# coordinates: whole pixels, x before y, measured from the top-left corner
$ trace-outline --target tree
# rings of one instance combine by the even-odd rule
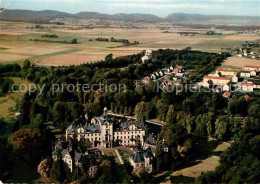
[[[21,69],[25,70],[29,69],[31,65],[31,64],[29,60],[25,60],[23,66],[23,68]]]
[[[113,54],[111,54],[113,53],[109,54],[105,57],[105,61],[108,62],[113,60]]]
[[[40,175],[44,177],[49,177],[50,175],[51,168],[51,164],[50,161],[47,160],[47,159],[43,159],[45,160],[42,160],[38,166],[38,169],[37,170]]]
[[[135,117],[138,119],[136,120],[143,121],[146,116],[147,104],[144,102],[142,101],[136,105],[135,110]]]
[[[21,129],[15,132],[8,137],[8,143],[12,145],[13,147],[13,152],[20,157],[23,157],[29,161],[31,161],[33,163],[38,162],[39,158],[40,158],[45,155],[44,154],[46,150],[44,149],[47,149],[43,147],[44,143],[44,138],[41,133],[38,129],[33,129],[28,128],[24,129]]]
[[[51,177],[56,180],[60,182],[63,182],[66,178],[66,173],[65,168],[68,167],[61,159],[56,160],[58,161],[53,162],[51,170]]]
[[[260,105],[258,104],[254,104],[250,106],[248,110],[248,114],[253,117],[258,118],[260,118]]]
[[[175,122],[175,118],[174,107],[175,106],[171,105],[170,104],[169,109],[166,116],[166,123],[174,123]]]
[[[215,125],[215,135],[218,137],[216,138],[222,139],[226,139],[228,135],[229,127],[229,121],[228,117],[223,116],[221,117],[220,117],[216,120]]]

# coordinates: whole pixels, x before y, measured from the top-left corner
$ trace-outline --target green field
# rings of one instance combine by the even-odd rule
[[[125,151],[119,150],[119,152],[124,162],[129,162],[129,159],[130,153]]]
[[[117,164],[120,164],[120,162],[117,156],[115,151],[113,150],[104,150],[104,154],[107,156],[111,156],[115,157],[115,160]]]
[[[37,64],[41,66],[79,65],[79,64],[99,61],[104,60],[105,56],[111,53],[116,57],[138,53],[143,50],[152,49],[156,50],[161,48],[182,49],[190,46],[192,49],[213,52],[219,52],[223,49],[235,47],[246,41],[250,41],[257,40],[259,37],[253,34],[231,34],[224,30],[215,30],[218,32],[222,32],[224,35],[204,35],[203,32],[209,31],[206,29],[191,30],[193,31],[197,31],[202,34],[191,36],[182,36],[176,33],[181,30],[184,31],[188,31],[192,28],[185,27],[177,28],[170,33],[162,33],[162,30],[158,29],[132,29],[110,28],[100,28],[76,30],[71,30],[69,26],[52,28],[51,30],[41,29],[34,29],[32,30],[24,28],[29,24],[21,22],[15,24],[11,22],[1,22],[1,26],[2,28],[0,36],[0,63],[13,63],[18,62],[20,65],[25,59],[29,59]],[[116,42],[111,42],[95,41],[95,38],[105,38],[128,39],[130,42],[137,41],[141,44],[122,47],[122,43]],[[56,43],[55,42],[71,41],[73,39],[77,39],[78,44]],[[58,38],[41,37],[45,35],[51,35],[56,34]],[[29,41],[32,40],[38,40],[48,40],[51,42]],[[11,28],[18,26],[16,30]]]
[[[11,93],[9,91],[9,93],[4,96],[5,97],[0,97],[0,109],[1,109],[0,113],[0,117],[2,117],[6,119],[7,121],[11,119],[13,117],[17,110],[16,109],[16,103],[22,99],[24,94],[23,92],[19,92]],[[33,84],[29,82],[20,78],[16,77],[8,77],[13,80],[15,84],[27,84],[25,85]]]

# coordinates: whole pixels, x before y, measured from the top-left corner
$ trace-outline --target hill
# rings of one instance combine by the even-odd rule
[[[105,14],[94,12],[82,12],[74,14],[51,10],[36,11],[28,10],[6,10],[0,14],[0,20],[13,21],[37,22],[40,23],[47,23],[51,20],[57,18],[66,18],[89,19],[94,19],[113,20],[129,22],[144,22],[151,23],[160,22],[183,23],[192,23],[201,24],[199,23],[206,24],[204,23],[211,24],[237,24],[235,23],[241,24],[260,25],[260,17],[240,16],[218,15],[211,15],[193,14],[177,13],[173,13],[164,18],[159,17],[151,14],[138,14],[140,13],[128,14],[123,13],[115,14]]]

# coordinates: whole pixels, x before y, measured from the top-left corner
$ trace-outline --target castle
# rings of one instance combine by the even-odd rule
[[[145,129],[144,123],[136,121],[121,121],[113,122],[108,114],[107,108],[104,108],[103,116],[98,117],[94,117],[90,121],[86,115],[82,122],[82,123],[77,125],[75,124],[70,125],[66,130],[66,138],[67,142],[70,137],[72,138],[75,137],[79,140],[86,140],[90,141],[93,147],[112,148],[115,144],[119,145],[128,146],[132,146],[136,145],[137,141],[140,141],[141,145],[144,143]]]

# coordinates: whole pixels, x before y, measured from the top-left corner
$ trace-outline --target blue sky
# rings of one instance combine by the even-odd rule
[[[171,13],[195,13],[211,15],[241,15],[256,16],[260,16],[260,0],[0,0],[2,7],[8,5],[7,8],[10,9],[19,9],[42,10],[57,10],[71,13],[75,13],[83,11],[88,11],[113,14],[116,13],[145,13],[154,14],[159,16],[164,17]]]

